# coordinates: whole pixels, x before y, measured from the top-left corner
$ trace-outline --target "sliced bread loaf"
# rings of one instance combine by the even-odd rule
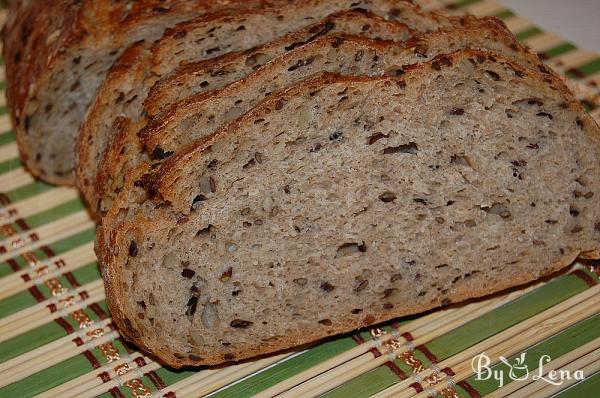
[[[136,121],[143,116],[142,102],[158,76],[150,72],[151,45],[146,42],[138,42],[130,46],[113,65],[90,108],[83,122],[77,147],[77,172],[78,186],[89,204],[93,204],[95,178],[102,154],[108,145],[118,148],[124,144],[114,142],[109,133],[115,117],[126,117]],[[301,41],[308,41],[325,34],[346,31],[371,37],[377,37],[407,39],[411,31],[406,25],[396,22],[388,21],[369,12],[358,10],[346,10],[330,16],[318,23],[283,37],[270,47],[268,55],[276,56],[275,48],[283,52],[285,47]],[[223,19],[228,19],[231,29],[236,29],[242,21],[249,22],[247,18],[220,15],[216,24],[213,15],[204,19],[207,26],[219,26]],[[172,68],[177,68],[180,58],[174,57],[166,63]],[[209,49],[216,43],[212,40],[196,47]],[[238,45],[239,43],[230,44],[229,49]],[[235,41],[238,35],[234,35],[230,40]],[[217,56],[217,52],[212,52],[210,56]],[[200,83],[199,90],[204,88]],[[205,59],[206,55],[199,58]]]
[[[130,186],[146,169],[146,164],[138,171],[133,171],[128,185],[124,182],[126,173],[141,162],[147,160],[147,154],[140,145],[138,135],[142,138],[156,162],[174,152],[200,136],[206,135],[250,109],[260,100],[258,93],[263,96],[303,79],[316,72],[327,71],[349,74],[380,75],[388,73],[397,74],[403,66],[430,59],[439,54],[462,48],[491,49],[517,58],[533,68],[546,70],[535,55],[531,54],[515,38],[497,18],[479,19],[468,17],[459,21],[457,27],[419,35],[403,43],[399,42],[365,40],[358,37],[337,36],[329,38],[318,38],[312,42],[288,51],[282,56],[267,63],[247,77],[217,92],[199,93],[169,106],[146,125],[146,120],[139,123],[120,122],[114,130],[110,145],[105,152],[97,174],[94,201],[99,214],[105,213],[111,206],[115,195],[121,191],[123,186]],[[189,136],[187,127],[194,124],[203,125]],[[226,82],[226,74],[218,82]],[[168,104],[155,105],[162,108]]]
[[[73,184],[73,154],[74,142],[87,106],[110,66],[124,48],[131,43],[143,38],[152,40],[160,36],[165,28],[184,20],[228,7],[249,8],[270,4],[279,4],[284,0],[274,0],[268,3],[260,0],[160,0],[130,1],[98,0],[44,0],[32,1],[16,0],[11,2],[8,17],[3,36],[3,53],[6,64],[7,100],[22,159],[31,172],[43,179],[58,184]]]
[[[334,34],[344,33],[384,40],[404,41],[408,39],[414,31],[404,24],[396,21],[389,21],[375,14],[361,10],[346,10],[330,15],[317,23],[298,31],[290,33],[280,38],[249,50],[227,53],[222,56],[202,61],[185,63],[159,80],[153,85],[144,101],[144,111],[151,116],[158,114],[167,105],[197,93],[219,89],[248,75],[272,59],[321,37]],[[418,31],[426,30],[428,26],[415,26]]]
[[[191,96],[166,108],[158,117],[153,118],[138,136],[148,152],[160,159],[196,139],[207,135],[249,110],[266,96],[284,87],[294,84],[312,74],[325,71],[353,75],[401,74],[403,66],[431,59],[437,55],[465,48],[486,49],[497,51],[519,59],[529,67],[537,69],[544,66],[537,56],[527,51],[497,18],[478,19],[466,18],[460,27],[440,30],[419,36],[407,42],[376,41],[355,37],[345,37],[341,35],[320,39],[283,55],[244,78],[215,93]],[[188,128],[197,125],[192,132]]]
[[[119,201],[99,228],[97,246],[111,312],[124,336],[173,366],[214,364],[263,354],[464,299],[484,295],[555,272],[579,256],[600,256],[600,131],[596,124],[557,81],[492,52],[465,50],[410,68],[399,78],[319,76],[273,95],[231,124],[171,158],[150,179],[153,196],[135,206]]]
[[[195,139],[209,134],[250,109],[268,94],[298,82],[315,73],[325,71],[356,75],[368,75],[372,76],[401,73],[403,66],[431,59],[439,54],[464,48],[492,49],[519,59],[532,68],[542,67],[537,57],[526,50],[508,31],[500,21],[494,18],[481,19],[465,18],[458,27],[415,36],[405,43],[369,40],[358,37],[336,36],[329,38],[320,38],[308,44],[294,49],[266,64],[245,78],[230,85],[217,93],[197,94],[169,107],[143,127],[145,122],[138,124],[120,123],[102,162],[97,180],[95,201],[102,214],[110,207],[116,193],[120,192],[124,185],[131,189],[130,184],[124,184],[125,172],[148,158],[138,144],[138,131],[142,127],[139,135],[156,162],[180,149]],[[130,180],[135,181],[147,168],[143,165]]]

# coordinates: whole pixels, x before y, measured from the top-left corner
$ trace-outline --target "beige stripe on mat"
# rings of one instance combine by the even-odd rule
[[[10,143],[0,146],[0,162],[3,162],[18,157],[18,151],[17,144],[13,142],[14,143]],[[0,96],[0,98],[4,98],[2,97]],[[0,106],[2,106],[1,103]]]
[[[20,167],[16,169],[5,173],[0,175],[0,189],[4,192],[8,192],[18,188],[32,183],[35,181],[33,176],[23,168]]]

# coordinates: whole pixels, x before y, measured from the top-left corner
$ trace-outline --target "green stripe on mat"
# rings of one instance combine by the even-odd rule
[[[567,76],[571,78],[576,79],[583,77],[586,77],[595,73],[600,72],[600,57],[598,57],[589,62],[572,69],[576,69],[576,72],[572,70],[568,70],[566,73]]]
[[[0,175],[7,172],[23,167],[23,165],[19,158],[17,157],[0,163]]]
[[[8,197],[12,203],[17,202],[50,190],[56,188],[49,184],[45,183],[41,181],[35,181],[31,183],[8,192],[4,192]]]
[[[11,384],[0,389],[0,397],[11,397],[28,398],[36,395],[49,389],[64,383],[78,376],[90,372],[92,368],[87,358],[82,355],[78,355],[63,362],[58,366],[49,368],[32,376],[18,382]]]
[[[29,291],[23,291],[0,301],[0,318],[3,318],[34,305],[37,304],[37,301],[32,295]]]
[[[548,355],[551,359],[556,359],[597,338],[600,337],[600,314],[574,325],[562,332],[526,350],[525,359],[522,365],[528,368],[531,376],[537,373],[538,366],[543,355]],[[499,381],[493,378],[486,380],[478,380],[476,376],[472,376],[466,381],[483,395],[487,395],[499,389]],[[505,386],[511,382],[510,375],[510,370],[507,365],[502,363],[492,367],[492,370],[504,375],[502,383]],[[526,375],[525,371],[514,368],[514,374],[518,377],[522,377]],[[520,354],[508,358],[510,364],[516,364],[515,360]]]
[[[548,50],[543,52],[544,56],[551,58],[559,56],[567,53],[576,49],[576,48],[572,43],[566,42],[564,43],[559,45]]]
[[[33,229],[60,219],[85,209],[85,207],[82,200],[79,197],[75,199],[40,213],[30,216],[25,219],[30,229]]]
[[[556,398],[596,398],[600,389],[600,373],[596,373],[596,374],[577,384],[566,390],[561,392],[554,397]]]
[[[355,398],[367,398],[397,383],[398,378],[387,366],[382,366],[361,375],[321,396],[321,398],[346,398],[350,397]]]
[[[0,389],[0,397],[10,397],[29,398],[83,375],[94,370],[89,360],[83,354],[78,354],[54,366],[45,369],[26,378],[4,387]],[[90,352],[102,366],[107,362],[100,350],[96,348]],[[120,355],[126,354],[126,350],[119,341],[113,341],[114,347],[118,349]],[[145,380],[144,384],[149,387],[151,384],[150,380]]]
[[[9,143],[15,142],[16,140],[16,138],[14,134],[9,130],[5,130],[5,132],[0,133],[0,146]]]
[[[58,256],[65,252],[87,243],[92,242],[95,238],[95,228],[91,228],[87,230],[71,236],[57,242],[52,243],[48,247]],[[8,263],[0,263],[0,277],[14,273]],[[27,266],[24,259],[20,256],[19,256],[14,258],[14,259],[21,269],[23,269]],[[44,252],[37,248],[34,252],[39,259],[43,260],[47,258]]]
[[[523,31],[519,32],[515,34],[518,40],[522,41],[538,35],[544,32],[540,28],[536,27],[533,27]]]
[[[6,317],[27,308],[28,307],[38,303],[33,296],[27,289],[0,301],[0,318]],[[84,285],[93,281],[100,279],[101,275],[96,261],[72,272],[72,274],[75,279],[80,285]],[[47,287],[43,284],[38,286],[38,288],[46,299],[48,299],[52,297]],[[59,279],[63,287],[68,288],[73,288],[65,277],[60,277]]]
[[[515,16],[515,13],[511,10],[506,9],[495,14],[494,15],[494,16],[503,20],[505,20]]]
[[[57,323],[52,321],[39,327],[0,343],[0,363],[7,361],[20,355],[49,343],[67,335],[64,329]],[[92,320],[97,321],[99,320],[98,316],[87,307],[84,311]],[[63,318],[73,327],[76,332],[80,328],[71,317]],[[106,313],[107,309],[105,300],[97,303]]]
[[[78,196],[77,198],[59,205],[55,207],[36,214],[31,215],[24,220],[28,227],[27,231],[37,228],[45,224],[47,224],[85,209],[84,203]],[[25,232],[19,225],[13,223],[14,230]]]
[[[483,0],[460,0],[448,5],[452,6],[454,8],[461,8],[469,6],[482,1]]]
[[[223,398],[228,397],[234,398],[251,396],[272,386],[282,381],[290,378],[316,365],[357,346],[351,337],[343,337],[318,345],[299,355],[256,375],[251,377],[216,394],[213,397]]]

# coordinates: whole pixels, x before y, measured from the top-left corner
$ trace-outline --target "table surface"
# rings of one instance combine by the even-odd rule
[[[503,4],[510,8],[520,15],[527,18],[546,31],[555,33],[574,43],[581,49],[600,52],[600,0],[498,0]]]

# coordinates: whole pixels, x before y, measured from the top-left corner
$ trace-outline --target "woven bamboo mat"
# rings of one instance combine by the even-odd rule
[[[600,286],[596,267],[578,264],[554,278],[492,297],[410,318],[403,318],[382,327],[332,339],[304,350],[288,352],[230,366],[179,371],[168,369],[124,343],[115,329],[107,309],[102,283],[93,250],[95,228],[75,190],[53,187],[33,179],[23,168],[19,160],[14,136],[11,131],[4,96],[0,95],[0,398],[45,397],[196,397],[208,395],[215,397],[369,397],[424,397],[436,395],[447,397],[511,396],[518,397],[600,397]],[[600,57],[539,28],[493,1],[471,0],[421,0],[425,8],[446,8],[449,12],[499,16],[516,33],[517,37],[536,51],[565,76],[592,115],[600,119],[598,100],[600,77]],[[544,376],[553,370],[582,371],[580,377],[572,377],[556,385],[534,377],[541,361]],[[496,377],[485,379],[474,374],[472,359],[485,352]],[[0,86],[4,89],[4,67],[0,64]],[[525,378],[525,367],[531,373]]]

